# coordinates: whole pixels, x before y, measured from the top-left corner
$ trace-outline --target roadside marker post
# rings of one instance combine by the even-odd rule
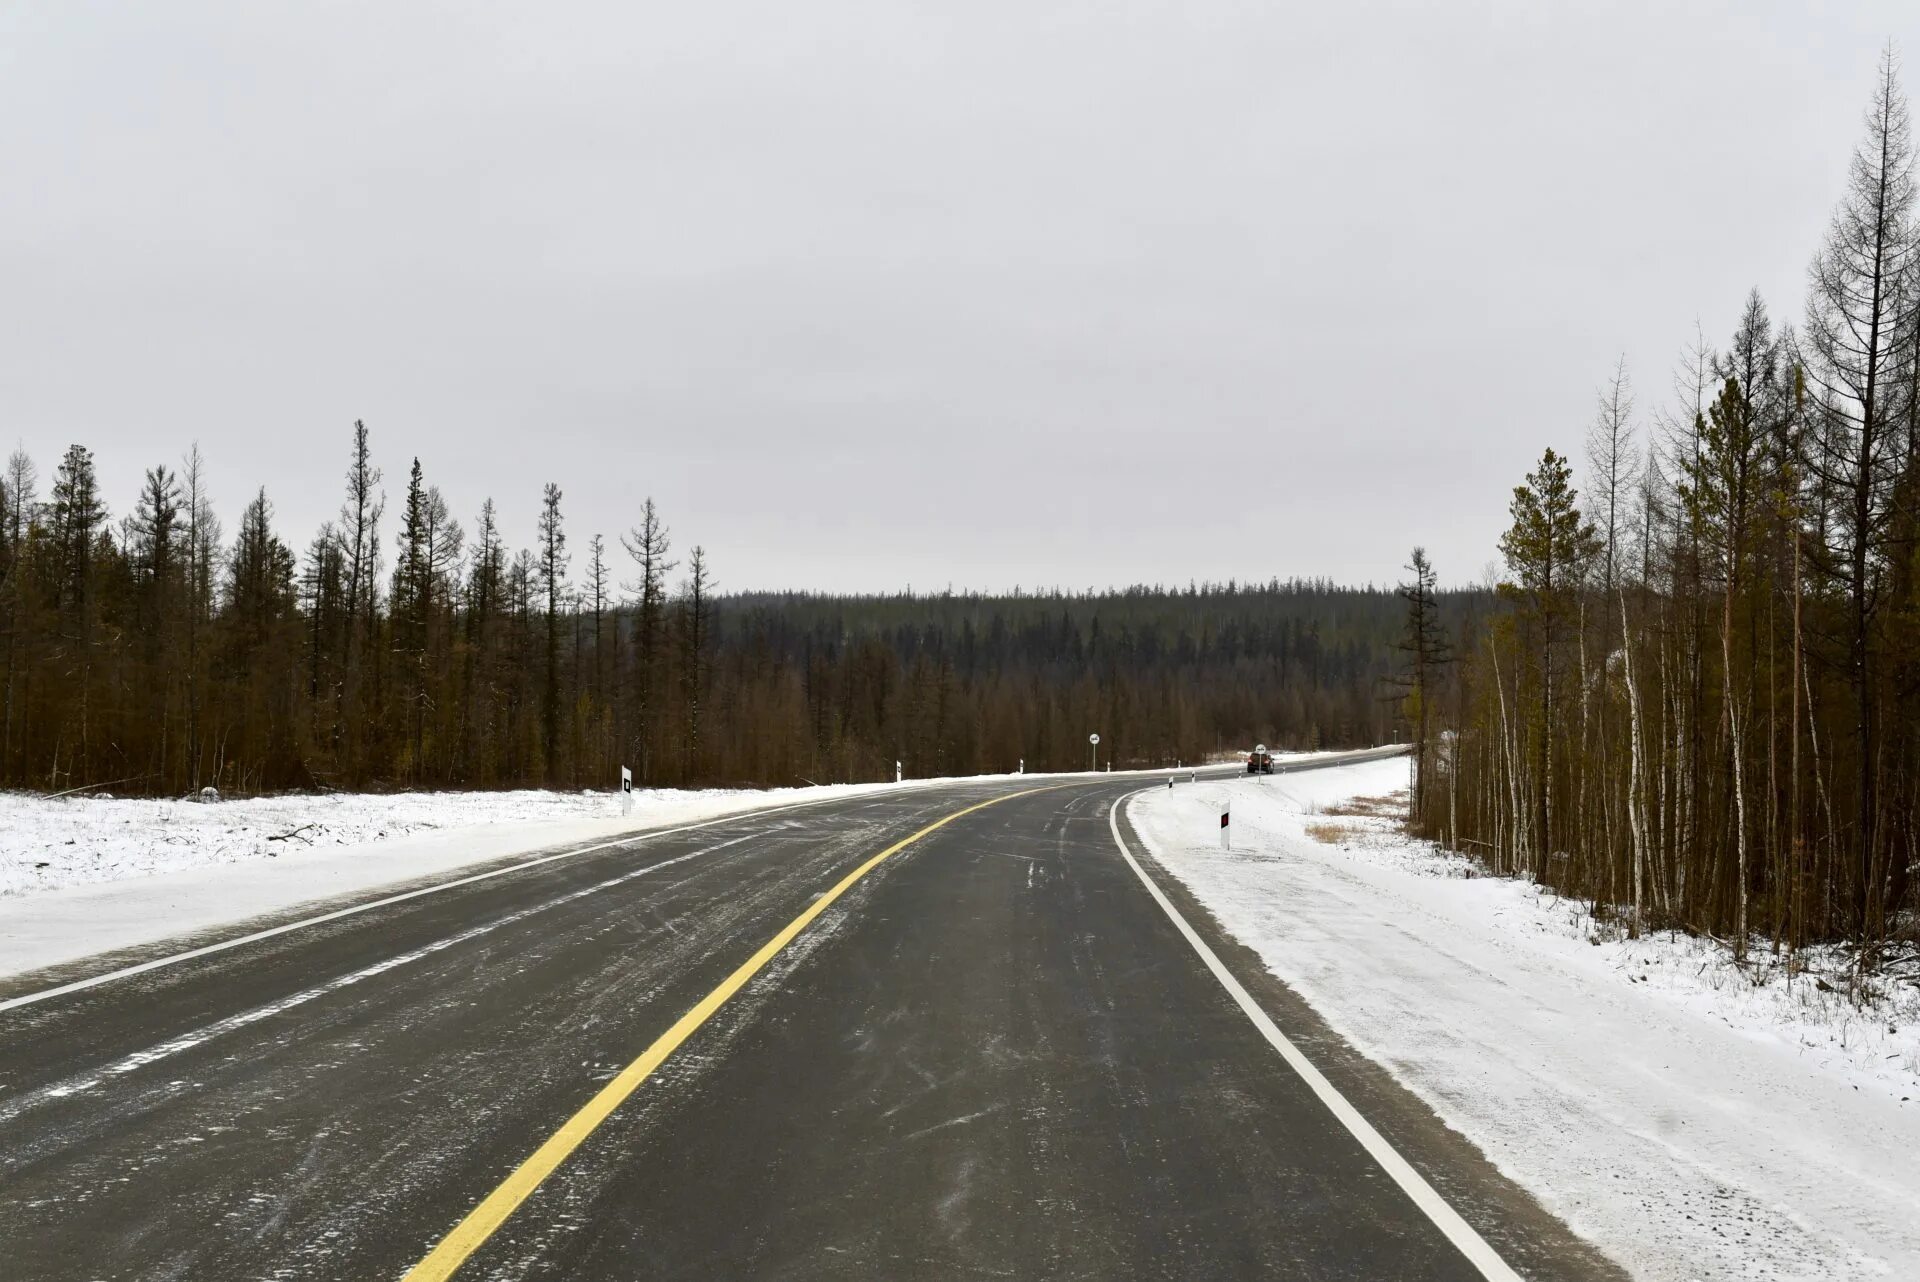
[[[633,804],[633,794],[632,777],[630,769],[623,765],[620,770],[622,799],[622,817],[631,815]]]
[[[1230,820],[1231,799],[1229,798],[1224,802],[1225,808],[1220,816],[1220,833],[1221,849],[1231,851]]]
[[[896,784],[902,782],[903,775],[902,772],[902,765],[900,761],[896,760]]]

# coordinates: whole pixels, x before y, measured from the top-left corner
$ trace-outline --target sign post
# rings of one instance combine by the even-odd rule
[[[1100,736],[1097,732],[1089,735],[1090,751],[1090,772],[1097,772],[1098,768],[1097,757],[1097,748],[1100,741]]]
[[[630,769],[623,765],[620,769],[623,817],[631,814],[633,802],[633,795],[632,777]]]

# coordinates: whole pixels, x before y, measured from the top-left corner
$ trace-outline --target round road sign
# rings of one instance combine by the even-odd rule
[[[1089,736],[1089,743],[1097,746],[1100,741],[1100,736],[1096,733],[1094,733]]]

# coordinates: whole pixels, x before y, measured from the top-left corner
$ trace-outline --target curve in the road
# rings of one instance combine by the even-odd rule
[[[1575,1278],[1614,1277],[1592,1253],[1272,979],[1132,839],[1117,800],[1140,781],[1105,776],[1015,794],[1011,780],[901,791],[788,812],[751,814],[518,864],[411,896],[0,1012],[0,1229],[11,1277],[117,1279],[175,1276],[400,1277],[570,1125],[461,1263],[458,1276],[516,1280],[654,1277],[1251,1276],[1473,1280],[1490,1276],[1304,1074],[1284,1068],[1243,994],[1518,1274]]]

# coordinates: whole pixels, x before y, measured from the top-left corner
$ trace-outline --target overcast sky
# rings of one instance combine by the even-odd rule
[[[1307,575],[1388,583],[1420,542],[1449,581],[1475,579],[1493,556],[1509,490],[1546,445],[1578,451],[1598,387],[1623,352],[1651,412],[1696,321],[1722,339],[1750,286],[1792,320],[1888,36],[1914,47],[1920,7],[1885,4],[1498,4],[883,2],[160,4],[14,0],[0,14],[0,446],[23,443],[47,480],[67,442],[94,449],[115,519],[132,504],[140,470],[201,443],[227,527],[262,483],[296,549],[337,509],[352,419],[365,418],[393,501],[415,453],[466,523],[492,494],[516,543],[530,542],[542,481],[559,483],[574,544],[627,527],[651,493],[683,546],[705,543],[723,588],[933,589]]]

